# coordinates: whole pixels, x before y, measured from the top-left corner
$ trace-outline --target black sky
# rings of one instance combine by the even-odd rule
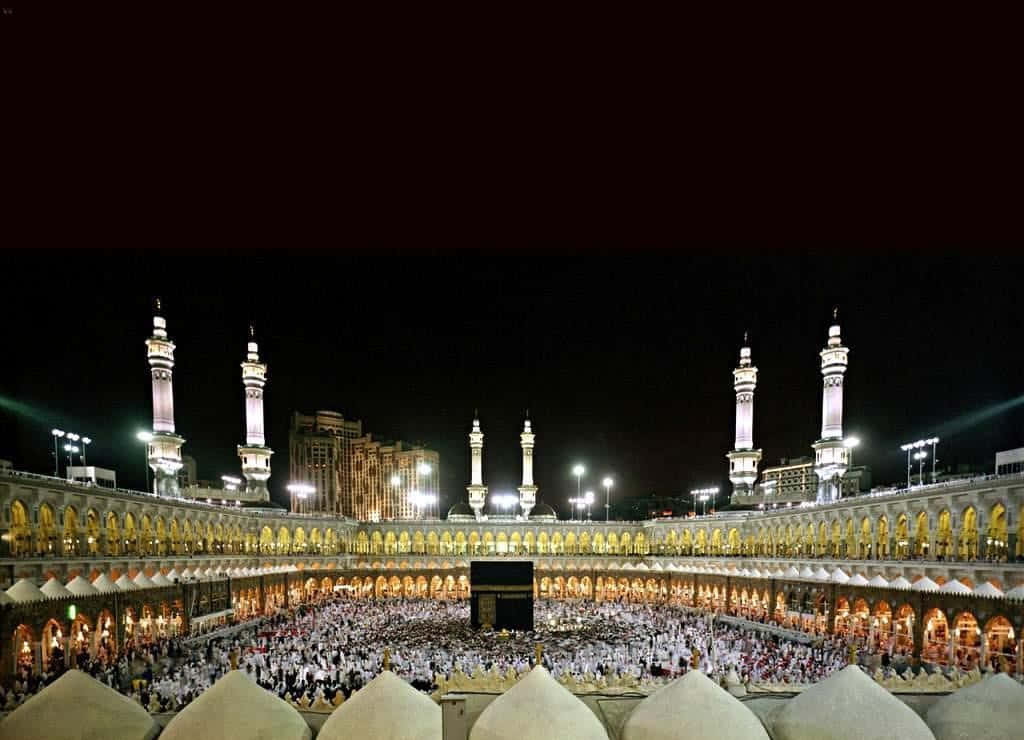
[[[845,430],[863,439],[856,461],[872,466],[876,483],[898,481],[905,473],[901,442],[940,433],[940,460],[991,465],[994,451],[1024,444],[1024,406],[1019,405],[966,427],[956,420],[1024,394],[1022,286],[1024,259],[979,250],[883,252],[824,246],[811,252],[758,252],[717,247],[713,253],[523,254],[480,255],[469,252],[375,256],[309,251],[202,253],[5,253],[0,301],[4,346],[0,385],[0,455],[20,469],[52,472],[52,425],[92,436],[88,462],[116,468],[122,485],[142,486],[143,453],[133,433],[151,424],[149,376],[143,343],[151,328],[151,297],[160,295],[175,350],[176,425],[204,479],[236,472],[244,422],[240,367],[250,319],[269,369],[266,403],[269,445],[276,450],[270,487],[276,500],[286,502],[288,422],[292,410],[332,409],[358,419],[379,438],[421,442],[441,452],[443,507],[464,499],[469,467],[466,439],[474,407],[478,407],[486,437],[484,477],[492,492],[513,491],[521,475],[518,435],[527,406],[537,434],[536,475],[542,501],[561,507],[576,492],[571,463],[586,463],[593,487],[606,472],[618,480],[613,495],[674,494],[712,484],[728,490],[725,454],[732,446],[734,398],[730,380],[744,330],[749,330],[759,378],[755,404],[755,442],[769,465],[781,458],[807,454],[820,429],[820,358],[833,305],[838,305],[845,344],[851,348],[845,400]]]

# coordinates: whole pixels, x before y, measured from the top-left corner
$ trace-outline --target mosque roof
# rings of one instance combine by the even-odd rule
[[[347,740],[351,738],[388,738],[392,740],[440,740],[442,736],[442,711],[436,703],[390,671],[383,671],[331,713],[317,735],[318,740]]]
[[[98,589],[81,575],[78,575],[66,584],[66,589],[74,595],[81,596],[93,595],[99,592]]]
[[[992,740],[1012,740],[1021,736],[1021,729],[1024,724],[1024,688],[1004,673],[1000,673],[940,699],[931,706],[926,715],[926,720],[937,740],[957,740],[974,737]]]
[[[125,574],[123,574],[113,583],[122,591],[138,590],[139,587]]]
[[[784,705],[773,717],[771,736],[777,740],[847,740],[852,737],[861,740],[889,740],[894,737],[903,740],[933,740],[933,735],[920,716],[912,709],[894,696],[855,665],[850,665],[821,682],[812,685]]]
[[[607,740],[608,735],[598,717],[582,702],[555,680],[543,666],[535,666],[530,672],[510,689],[490,703],[479,716],[470,731],[469,740],[521,740],[525,738],[558,738],[562,740]]]
[[[233,669],[192,701],[169,722],[160,737],[166,740],[219,740],[226,737],[235,740],[259,740],[263,738],[286,740],[309,740],[312,734],[311,729],[296,709],[275,695],[259,686],[241,671]]]
[[[529,518],[532,519],[550,518],[555,519],[557,516],[553,508],[547,504],[537,503],[531,510]]]
[[[454,517],[468,517],[475,518],[475,515],[471,507],[466,502],[458,502],[451,507],[448,512],[447,518],[450,519]]]
[[[66,588],[56,577],[51,577],[39,590],[50,598],[57,598],[70,597],[74,595],[71,591]]]
[[[92,582],[92,586],[100,592],[111,592],[118,591],[118,588],[106,573],[102,573]]]
[[[768,740],[768,735],[760,721],[746,706],[699,671],[690,671],[684,676],[670,683],[649,696],[636,706],[623,725],[621,736],[622,740],[686,740],[690,738],[714,737],[720,740]]]
[[[72,669],[68,671],[38,694],[34,695],[0,722],[0,737],[18,738],[22,740],[70,740],[80,738],[117,738],[121,740],[150,740],[159,734],[160,727],[140,705],[80,671]]]

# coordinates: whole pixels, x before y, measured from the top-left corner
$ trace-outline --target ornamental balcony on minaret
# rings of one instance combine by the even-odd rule
[[[482,482],[482,455],[484,435],[481,430],[479,419],[475,417],[473,421],[473,428],[469,435],[469,439],[471,451],[471,483],[467,488],[469,504],[478,520],[484,519],[483,511],[486,501],[488,489]]]
[[[850,452],[843,439],[843,379],[848,366],[849,349],[842,344],[840,328],[837,321],[830,327],[827,345],[820,353],[823,382],[823,397],[821,438],[812,445],[815,452],[815,472],[818,477],[817,503],[827,503],[838,500],[841,494],[841,478],[849,468]],[[837,310],[833,318],[837,320]]]
[[[757,479],[759,463],[762,456],[762,450],[753,448],[753,411],[754,393],[757,382],[757,368],[752,365],[751,350],[747,345],[740,349],[739,366],[733,371],[736,402],[734,450],[726,454],[729,461],[729,476],[734,488],[734,493],[741,496],[750,494]]]
[[[523,518],[528,518],[532,509],[536,503],[536,495],[538,488],[534,485],[533,472],[533,455],[535,435],[532,431],[530,421],[527,417],[524,423],[524,429],[520,436],[522,453],[522,485],[518,487],[520,508],[521,506]]]
[[[263,399],[267,366],[259,360],[258,345],[255,341],[253,329],[250,325],[250,340],[247,345],[246,361],[241,364],[244,390],[246,415],[246,445],[238,445],[237,452],[242,462],[242,473],[246,480],[246,500],[269,501],[269,491],[266,484],[271,474],[270,461],[273,451],[265,445],[265,437]]]
[[[175,433],[173,387],[172,378],[173,374],[175,345],[168,337],[165,320],[161,315],[161,303],[157,298],[152,335],[145,343],[147,347],[147,359],[151,369],[153,409],[153,426],[152,437],[148,443],[148,459],[150,467],[153,471],[155,492],[163,496],[176,497],[180,494],[177,475],[182,466],[180,450],[185,440]]]

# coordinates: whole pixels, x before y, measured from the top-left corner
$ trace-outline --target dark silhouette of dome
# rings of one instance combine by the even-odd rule
[[[531,510],[529,518],[530,520],[540,519],[544,520],[549,519],[553,520],[557,518],[556,513],[553,508],[548,505],[541,503],[537,503]]]
[[[447,515],[448,520],[454,519],[466,518],[475,519],[475,515],[471,507],[466,502],[458,502],[450,508]]]

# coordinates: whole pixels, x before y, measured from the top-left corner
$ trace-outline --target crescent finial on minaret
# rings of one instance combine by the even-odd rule
[[[833,320],[836,321],[838,317],[838,306],[835,306],[833,312]]]
[[[525,417],[527,421],[528,421],[530,417],[530,411],[528,407],[526,408]]]
[[[155,297],[155,309],[158,314],[161,310],[161,301],[159,297]]]
[[[744,344],[745,346],[748,342],[748,331],[745,330],[744,335]]]
[[[249,325],[250,338],[254,338],[254,326],[251,322]]]

